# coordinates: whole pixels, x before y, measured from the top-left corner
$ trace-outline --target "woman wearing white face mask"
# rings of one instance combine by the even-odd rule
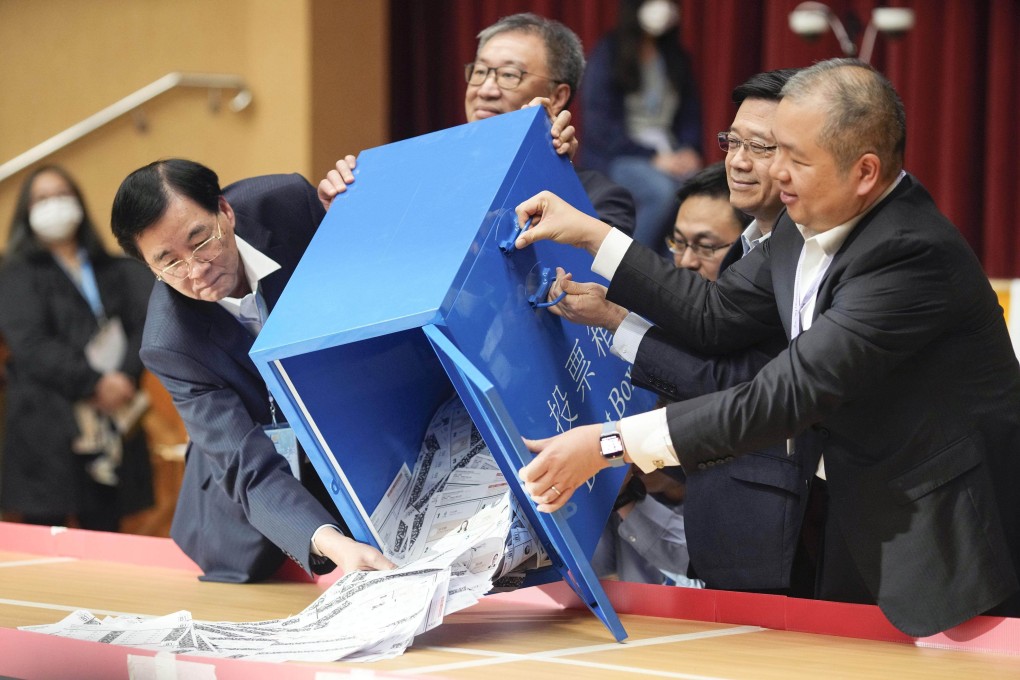
[[[675,193],[685,180],[701,168],[701,116],[699,98],[688,57],[681,47],[678,30],[680,11],[674,0],[621,0],[616,28],[596,46],[589,60],[581,88],[584,133],[580,159],[585,167],[602,171],[632,192],[637,209],[634,239],[664,254],[663,239],[672,227],[672,219],[676,212]]]
[[[10,230],[5,260],[0,273],[0,330],[10,349],[7,370],[7,403],[0,490],[0,507],[7,517],[37,524],[66,524],[72,516],[83,529],[117,530],[121,516],[150,506],[153,498],[148,453],[143,436],[137,426],[125,434],[118,429],[118,418],[129,420],[130,409],[144,406],[136,385],[142,369],[138,354],[152,277],[134,260],[108,255],[98,238],[77,186],[60,167],[46,166],[31,172],[22,186]]]

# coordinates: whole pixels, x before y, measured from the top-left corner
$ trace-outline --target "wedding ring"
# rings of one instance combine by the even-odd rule
[[[551,488],[557,495],[558,498],[560,496],[562,492],[561,492],[557,489],[555,485],[551,485]]]

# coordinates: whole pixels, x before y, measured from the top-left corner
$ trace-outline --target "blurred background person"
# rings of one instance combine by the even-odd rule
[[[111,256],[101,244],[78,187],[69,174],[57,166],[43,166],[30,173],[21,188],[10,229],[6,255],[0,274],[0,330],[9,347],[4,455],[0,477],[0,506],[9,517],[33,524],[63,525],[73,518],[82,529],[117,531],[120,517],[151,505],[153,497],[148,449],[136,423],[146,404],[137,387],[142,368],[138,355],[151,279],[142,266],[126,258]]]
[[[670,0],[621,0],[617,27],[597,45],[589,60],[581,93],[584,133],[583,165],[601,171],[631,192],[636,206],[635,240],[664,254],[663,238],[668,232],[676,209],[675,196],[684,181],[702,167],[700,104],[689,57],[680,46],[678,26],[680,15],[678,5]]]

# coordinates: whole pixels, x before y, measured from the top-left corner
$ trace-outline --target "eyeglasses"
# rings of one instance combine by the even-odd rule
[[[474,62],[465,65],[465,74],[466,82],[472,86],[480,86],[486,81],[490,73],[495,73],[495,83],[501,90],[513,90],[517,88],[526,74],[554,82],[559,82],[554,79],[521,70],[511,66],[489,67],[481,63]]]
[[[728,153],[736,153],[741,146],[754,158],[768,158],[772,156],[777,148],[777,145],[766,145],[756,141],[743,139],[733,136],[726,132],[719,132],[717,136],[719,147]]]
[[[733,245],[735,241],[728,243],[714,246],[697,243],[689,243],[683,240],[677,240],[670,236],[666,236],[665,241],[670,252],[676,256],[682,256],[689,247],[695,256],[701,259],[712,259],[718,251],[728,248]]]
[[[165,276],[176,279],[183,279],[189,276],[192,262],[209,263],[216,259],[223,252],[222,234],[217,213],[215,234],[195,247],[191,256],[182,260],[176,260],[160,270],[157,276],[157,281],[164,281]]]

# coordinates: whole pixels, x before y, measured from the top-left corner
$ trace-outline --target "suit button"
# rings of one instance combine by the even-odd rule
[[[712,460],[710,460],[706,462],[706,465],[709,467],[713,467],[716,463],[716,461]]]
[[[729,456],[724,459],[724,462],[728,463],[733,461],[734,459],[734,457],[733,456]]]
[[[697,464],[697,468],[700,470],[702,470],[706,469],[707,465],[703,462]]]

